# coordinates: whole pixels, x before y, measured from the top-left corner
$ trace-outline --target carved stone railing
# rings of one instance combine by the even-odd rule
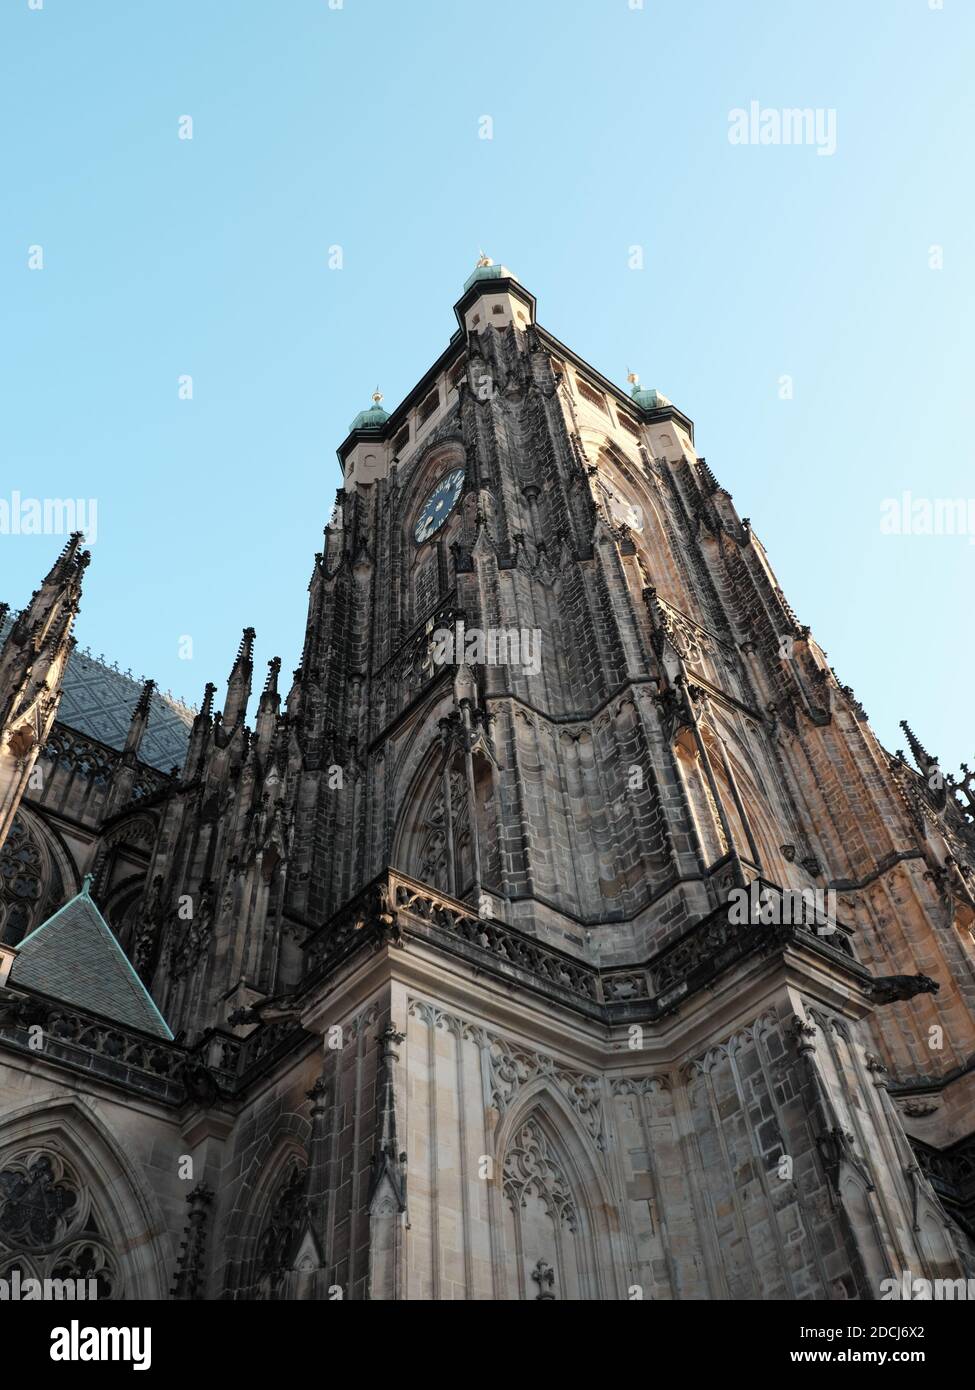
[[[191,1048],[152,1037],[68,1007],[28,989],[0,990],[0,1045],[34,1058],[45,1055],[72,1069],[175,1107],[233,1099],[305,1038],[299,1017],[317,985],[363,948],[376,949],[413,939],[430,943],[473,964],[482,973],[492,972],[609,1025],[659,1019],[735,962],[751,954],[801,944],[823,952],[869,984],[870,974],[853,960],[846,927],[821,937],[805,927],[736,925],[724,903],[643,965],[600,968],[538,941],[499,920],[480,918],[467,903],[448,897],[395,870],[387,870],[307,940],[305,977],[290,1006],[243,1037],[218,1027],[210,1030]],[[947,1156],[931,1151],[932,1181],[950,1182],[959,1202],[972,1202],[973,1154],[952,1151]],[[43,1029],[40,1053],[30,1030],[35,1023]],[[950,1161],[950,1173],[938,1166]]]
[[[598,971],[566,954],[541,945],[525,935],[493,919],[481,919],[468,904],[439,893],[397,871],[385,871],[306,942],[306,988],[367,940],[380,947],[386,940],[402,941],[404,932],[424,935],[424,928],[460,947],[490,955],[499,968],[534,977],[554,988],[593,1002],[600,1001]]]
[[[294,1020],[280,1020],[263,1024],[243,1040],[237,1066],[237,1079],[243,1081],[254,1071],[281,1052],[287,1051],[289,1045],[302,1035],[301,1026]]]
[[[25,989],[5,992],[4,1008],[0,1009],[0,1043],[35,1060],[49,1058],[76,1070],[151,1096],[167,1104],[180,1104],[185,1097],[184,1077],[190,1054],[180,1046],[96,1018]]]
[[[122,757],[118,751],[64,725],[56,723],[40,753],[40,757],[53,763],[56,768],[100,786],[107,786],[114,776]]]
[[[362,944],[370,932],[374,933],[384,915],[388,912],[389,892],[389,874],[381,874],[304,942],[306,977],[329,971],[348,954]]]
[[[423,885],[396,873],[389,873],[389,897],[393,913],[404,911],[411,917],[458,941],[488,953],[498,966],[528,974],[563,991],[593,1002],[601,1002],[598,970],[566,954],[541,945],[531,938],[492,919],[482,919],[463,904],[438,894]]]
[[[481,966],[561,998],[606,1021],[624,1021],[637,1014],[649,1021],[670,1011],[684,998],[736,961],[755,952],[774,950],[795,941],[825,952],[838,963],[854,964],[849,928],[829,919],[820,927],[787,921],[769,926],[733,922],[728,904],[722,904],[643,965],[600,968],[539,942],[519,930],[492,918],[480,918],[470,905],[447,896],[394,870],[385,871],[306,942],[305,993],[368,942],[377,949],[388,943],[402,944],[408,937],[428,937],[447,949],[476,961]],[[758,888],[781,898],[782,889],[758,879]],[[856,971],[869,978],[861,966]]]
[[[736,960],[754,951],[770,950],[794,940],[818,945],[854,961],[850,928],[827,916],[819,926],[786,920],[766,925],[759,922],[739,923],[733,920],[729,903],[724,903],[648,962],[650,993],[666,1011],[706,978],[711,978]],[[754,885],[759,892],[773,895],[773,899],[784,903],[783,890],[765,880],[757,879]]]
[[[969,1135],[948,1149],[938,1150],[912,1137],[911,1141],[919,1166],[943,1202],[966,1222],[971,1234],[975,1235],[975,1135]]]
[[[154,1038],[67,1007],[32,990],[0,990],[0,1045],[34,1058],[48,1058],[79,1072],[176,1107],[191,1101],[211,1103],[230,1098],[247,1087],[251,1075],[302,1035],[300,1025],[289,1019],[262,1025],[244,1038],[218,1028],[208,1030],[192,1048]]]
[[[40,752],[40,756],[70,776],[76,776],[99,787],[108,787],[122,764],[122,753],[57,721]],[[166,774],[140,761],[131,796],[133,802],[154,795],[171,780]]]
[[[215,1028],[207,1031],[195,1049],[196,1054],[201,1062],[222,1086],[232,1090],[244,1067],[243,1063],[246,1040],[219,1028]]]

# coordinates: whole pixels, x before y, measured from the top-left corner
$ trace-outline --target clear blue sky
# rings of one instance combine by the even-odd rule
[[[972,498],[973,139],[975,4],[962,0],[794,0],[604,0],[343,0],[149,0],[4,0],[0,20],[2,386],[0,494],[97,498],[98,534],[77,633],[80,641],[196,703],[207,679],[224,683],[244,625],[257,627],[259,663],[280,653],[287,673],[298,662],[311,567],[339,480],[335,449],[378,381],[392,408],[447,344],[453,304],[481,246],[538,294],[540,322],[621,385],[630,365],[696,420],[698,446],[764,541],[787,595],[892,748],[904,745],[896,722],[905,716],[948,768],[975,753],[970,714],[975,660],[971,624],[975,547],[966,536],[884,536],[880,507],[885,497]],[[813,147],[731,146],[728,113],[755,100],[765,107],[835,108],[837,153],[822,158]],[[0,596],[19,606],[49,564],[60,539],[0,536]],[[177,399],[178,376],[193,375],[194,401]],[[645,246],[646,269],[627,268],[631,245]],[[44,270],[27,270],[29,246],[43,245]],[[329,271],[328,247],[343,246],[345,269]],[[177,139],[180,116],[193,116],[194,140]],[[482,115],[494,117],[494,140],[477,138]],[[779,400],[779,378],[794,377],[794,400]],[[933,244],[944,246],[944,270],[928,268]],[[180,636],[193,636],[193,660],[180,660]]]

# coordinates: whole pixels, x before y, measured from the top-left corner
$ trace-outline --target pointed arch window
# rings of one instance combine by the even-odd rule
[[[24,816],[19,811],[13,821],[11,830],[0,854],[0,940],[11,945],[17,945],[27,933],[34,919],[41,894],[41,887],[44,865],[40,845],[32,834]]]
[[[394,862],[403,872],[441,892],[460,899],[470,898],[479,874],[482,888],[496,881],[497,840],[494,798],[494,784],[487,760],[479,755],[473,759],[475,808],[472,817],[472,798],[462,757],[452,756],[447,763],[440,753],[419,776],[401,814],[394,847]],[[479,828],[480,840],[475,846],[475,831]]]
[[[286,1296],[288,1277],[294,1266],[295,1248],[306,1215],[309,1174],[306,1164],[293,1156],[280,1180],[269,1205],[258,1241],[256,1263],[257,1298],[273,1302]]]
[[[538,1117],[531,1116],[515,1131],[504,1159],[502,1182],[506,1208],[506,1233],[511,1257],[509,1297],[525,1300],[577,1300],[584,1286],[585,1243],[580,1236],[580,1216],[565,1168]]]
[[[122,1282],[115,1254],[105,1238],[102,1221],[90,1189],[63,1156],[49,1149],[27,1148],[12,1152],[0,1161],[0,1277],[8,1279],[18,1270],[22,1282],[27,1279],[81,1280],[102,1300],[121,1297]]]

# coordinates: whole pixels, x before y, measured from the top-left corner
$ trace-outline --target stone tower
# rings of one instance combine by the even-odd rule
[[[104,815],[117,839],[131,820],[152,825],[137,903],[108,918],[176,1038],[140,1052],[137,1031],[117,1076],[103,1047],[92,1111],[125,1135],[119,1178],[158,1222],[128,1283],[148,1296],[417,1299],[874,1299],[888,1277],[958,1277],[972,1265],[975,846],[973,775],[952,779],[907,730],[915,767],[878,744],[862,707],[787,604],[761,544],[695,448],[692,420],[653,389],[620,390],[537,324],[535,299],[510,272],[482,258],[455,308],[457,328],[445,352],[391,414],[376,395],[339,450],[344,482],[311,575],[304,651],[283,701],[275,657],[249,724],[255,632],[245,630],[220,711],[208,685],[179,772],[146,784],[138,756],[153,692],[142,692]],[[22,990],[0,1043],[29,1071],[16,1018],[45,1003],[34,983]],[[179,1156],[190,1153],[196,1186],[184,1191]],[[45,1061],[55,1086],[63,1057],[53,1044]]]

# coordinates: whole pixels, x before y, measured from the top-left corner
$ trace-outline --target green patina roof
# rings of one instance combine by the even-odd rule
[[[21,942],[9,976],[9,984],[25,986],[52,998],[163,1039],[172,1040],[173,1035],[119,943],[89,894],[89,878],[80,892]]]
[[[380,406],[376,405],[359,413],[355,418],[350,427],[350,433],[361,429],[380,428],[389,418],[389,414]]]
[[[477,267],[472,274],[464,283],[464,290],[465,294],[475,283],[485,280],[506,279],[517,280],[507,267],[497,265]]]
[[[642,408],[648,410],[657,408],[659,403],[659,398],[658,393],[655,389],[636,386],[632,389],[631,395],[634,402]]]

